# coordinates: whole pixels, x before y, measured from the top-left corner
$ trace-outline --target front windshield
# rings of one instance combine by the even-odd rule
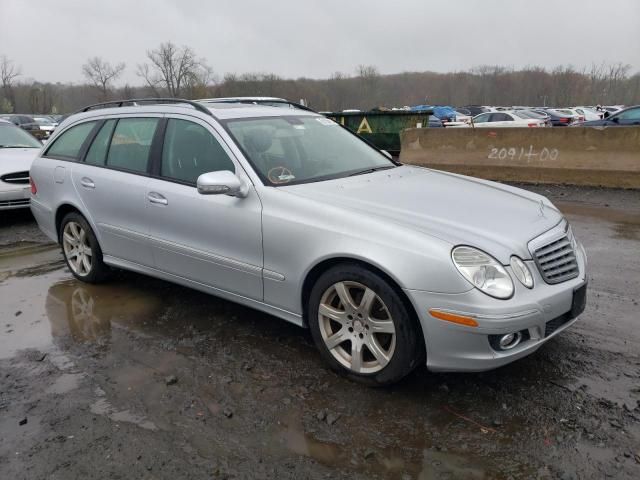
[[[337,178],[388,168],[392,168],[396,166],[390,159],[336,123],[324,117],[310,116],[279,116],[229,120],[224,123],[232,136],[243,150],[255,169],[267,185],[280,185],[312,182]]]
[[[19,148],[23,147],[28,148],[41,148],[42,144],[36,139],[28,133],[12,124],[4,124],[0,123],[0,148]]]
[[[46,126],[53,126],[53,122],[51,120],[43,118],[34,118],[35,122],[39,125]]]

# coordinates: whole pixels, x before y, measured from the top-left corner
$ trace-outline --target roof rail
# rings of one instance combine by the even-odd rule
[[[141,104],[167,104],[171,103],[180,104],[186,104],[190,105],[200,112],[215,118],[211,111],[201,104],[197,102],[189,100],[177,98],[143,98],[141,99],[128,99],[118,100],[94,104],[83,108],[77,113],[90,111],[95,109],[130,106],[138,106]]]
[[[201,99],[200,102],[205,103],[235,103],[255,105],[261,105],[277,103],[289,105],[297,109],[308,111],[315,113],[318,113],[309,107],[301,104],[284,99],[272,98],[273,99],[250,97],[231,97],[227,98],[221,98],[219,99],[215,98]]]

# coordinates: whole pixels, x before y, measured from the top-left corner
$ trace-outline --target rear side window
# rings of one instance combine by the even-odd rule
[[[228,170],[235,173],[234,164],[220,144],[208,130],[198,124],[188,121],[176,119],[170,119],[167,125],[162,155],[161,172],[162,177],[195,184],[199,175],[214,171]]]
[[[82,147],[87,138],[95,126],[96,122],[87,122],[72,127],[60,135],[48,149],[45,156],[60,157],[67,159],[78,159]]]
[[[117,121],[114,118],[104,123],[89,149],[85,158],[85,162],[94,165],[105,166],[106,158],[112,134]]]
[[[502,113],[493,113],[491,117],[491,122],[504,121],[513,121],[513,120],[508,114]]]
[[[154,118],[125,118],[118,121],[114,131],[108,152],[106,165],[115,168],[129,170],[136,172],[146,172],[152,142],[159,120]]]

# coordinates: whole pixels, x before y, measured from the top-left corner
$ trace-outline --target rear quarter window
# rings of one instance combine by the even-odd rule
[[[83,145],[96,125],[96,121],[91,121],[76,125],[70,128],[61,134],[46,151],[45,156],[52,157],[59,157],[65,159],[78,160]]]

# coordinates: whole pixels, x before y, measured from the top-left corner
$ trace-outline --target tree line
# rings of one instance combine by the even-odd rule
[[[111,62],[98,56],[87,59],[81,70],[86,82],[81,84],[57,83],[28,79],[15,61],[4,55],[0,56],[0,113],[66,113],[75,111],[86,105],[111,99],[156,97],[165,96],[191,99],[236,96],[274,96],[296,101],[305,100],[312,108],[322,111],[335,111],[349,108],[364,109],[422,104],[450,105],[459,106],[471,104],[488,105],[505,105],[550,106],[640,104],[640,72],[632,73],[629,65],[618,63],[602,63],[579,69],[572,66],[561,66],[551,69],[535,66],[518,69],[499,66],[479,66],[466,71],[443,73],[429,71],[381,74],[375,66],[361,64],[351,73],[336,72],[326,79],[297,78],[289,79],[270,73],[229,73],[219,78],[205,59],[198,56],[191,47],[166,42],[146,52],[146,61],[135,66],[138,85],[117,85],[127,66],[121,62]]]

